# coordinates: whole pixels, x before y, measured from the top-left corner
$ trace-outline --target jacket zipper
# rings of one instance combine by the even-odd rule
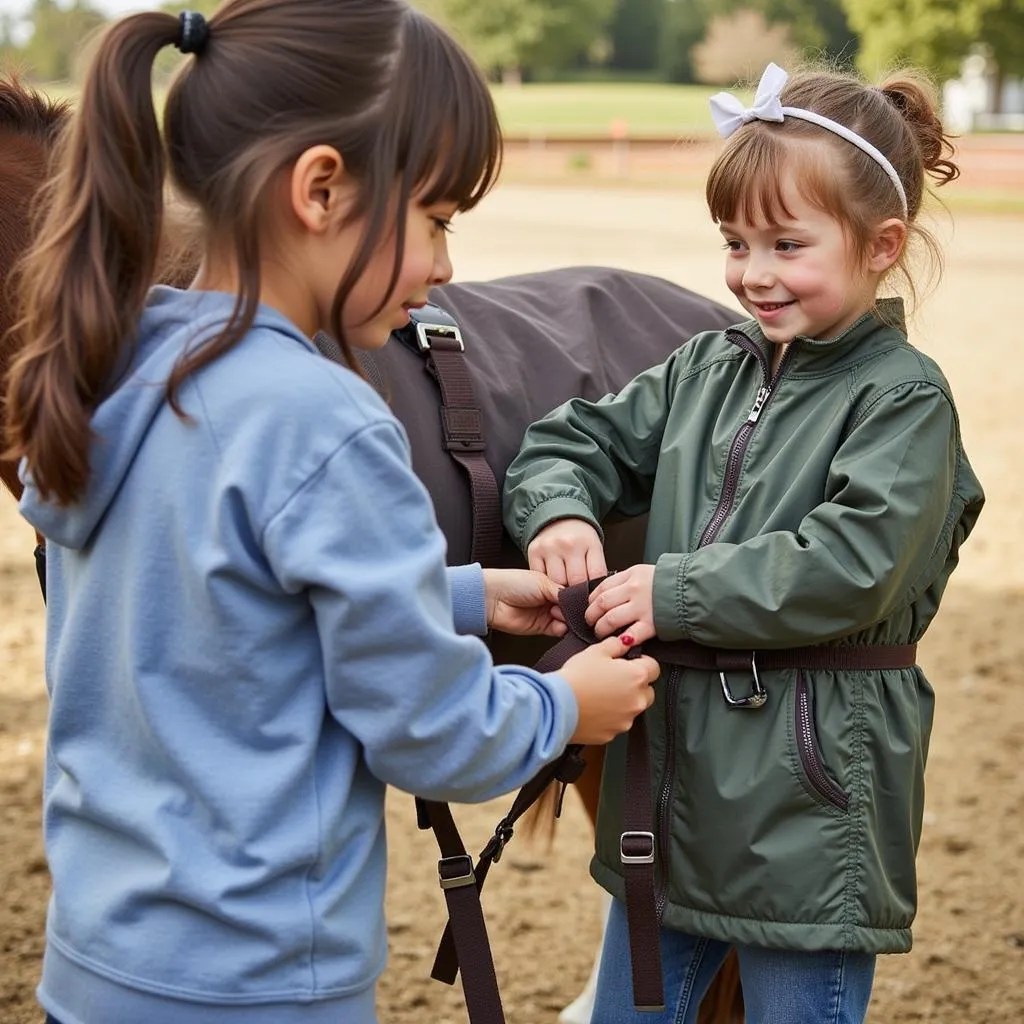
[[[770,401],[791,357],[792,347],[788,348],[774,376],[770,376],[769,368],[760,349],[741,334],[728,332],[728,336],[740,347],[754,355],[762,367],[763,381],[747,418],[736,433],[730,448],[721,493],[714,512],[699,540],[698,547],[706,546],[714,541],[731,511],[735,499],[739,476],[750,439],[762,413]]]
[[[681,672],[679,668],[673,668],[670,673],[667,689],[666,705],[669,715],[666,731],[665,758],[665,770],[656,810],[655,828],[659,849],[659,857],[662,868],[657,900],[657,914],[659,923],[662,919],[667,901],[668,888],[669,838],[669,830],[666,826],[674,780],[674,769],[676,740],[675,715]]]
[[[699,538],[698,548],[706,546],[714,541],[732,509],[738,485],[738,479],[750,438],[786,369],[792,353],[792,345],[785,353],[774,376],[770,375],[770,368],[759,347],[740,333],[729,331],[726,336],[741,348],[755,356],[761,366],[763,379],[747,418],[736,433],[730,447],[721,493],[712,517]],[[674,672],[670,677],[665,705],[667,718],[666,724],[665,769],[656,810],[655,827],[662,867],[657,903],[658,919],[661,920],[667,903],[669,842],[666,824],[675,774],[676,716],[679,682],[679,672]]]
[[[797,678],[796,701],[796,728],[797,744],[802,765],[806,775],[813,788],[829,803],[843,811],[848,811],[849,795],[838,785],[825,768],[814,730],[811,692],[803,673],[799,672]]]

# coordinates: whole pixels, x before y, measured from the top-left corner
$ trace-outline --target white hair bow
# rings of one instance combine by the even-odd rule
[[[774,63],[769,63],[761,77],[752,107],[744,108],[739,100],[730,93],[720,92],[710,98],[712,118],[721,136],[727,138],[745,124],[756,120],[783,122],[787,116],[814,124],[848,141],[870,157],[881,167],[891,181],[900,201],[904,215],[909,216],[908,201],[904,187],[898,173],[888,158],[873,145],[857,133],[833,120],[810,110],[782,105],[781,93],[788,79],[788,73]]]
[[[710,98],[712,118],[721,136],[727,138],[745,123],[756,120],[782,122],[785,118],[780,96],[788,78],[788,72],[773,63],[768,63],[759,83],[753,105],[746,109],[732,93],[720,92]]]

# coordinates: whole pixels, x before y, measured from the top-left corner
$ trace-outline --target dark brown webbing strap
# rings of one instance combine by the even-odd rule
[[[562,756],[543,768],[518,793],[509,811],[496,826],[494,833],[482,851],[473,871],[476,883],[471,891],[468,886],[460,902],[454,903],[446,889],[450,917],[439,944],[431,974],[432,978],[453,985],[460,970],[469,1008],[469,993],[487,989],[491,984],[490,972],[481,969],[475,958],[466,961],[461,950],[472,941],[464,937],[472,928],[470,916],[483,918],[478,899],[491,865],[499,861],[506,844],[513,838],[515,824],[553,782],[559,782],[563,788],[577,780],[585,766],[580,745],[570,745]],[[569,658],[595,641],[583,618],[587,601],[586,587],[564,589],[560,595],[560,603],[569,627],[567,634],[543,655],[534,669],[542,673],[556,670]],[[433,828],[444,860],[465,852],[447,804],[417,800],[419,828]],[[476,907],[470,909],[468,899],[475,896]],[[470,1010],[471,1024],[481,1024]]]
[[[458,922],[458,927],[445,932],[452,935],[453,953],[463,971],[463,989],[470,1021],[474,1024],[506,1024],[479,895],[486,873],[487,866],[475,871],[447,804],[416,798],[419,826],[433,829],[441,854],[438,864],[439,882],[444,892],[450,922]]]
[[[660,951],[660,924],[655,895],[655,860],[656,852],[650,762],[645,715],[637,716],[628,736],[623,827],[620,842],[632,965],[634,1003],[638,1009],[656,1011],[664,1007],[664,995]],[[798,669],[831,671],[900,669],[915,665],[917,645],[865,646],[815,646],[777,650],[740,651],[711,648],[688,642],[665,642],[654,639],[626,656],[650,655],[664,665],[723,673],[750,671],[754,665],[763,670]],[[491,863],[496,863],[514,832],[514,824],[555,778],[565,785],[577,778],[583,766],[579,746],[571,746],[561,758],[546,767],[525,785],[482,853],[473,874],[474,884],[465,885],[465,903],[449,901],[449,920],[434,963],[432,977],[452,985],[461,968],[469,1008],[469,992],[492,983],[493,970],[482,972],[475,956],[465,960],[461,952],[472,941],[461,937],[470,913],[481,917],[478,898]],[[563,589],[558,597],[569,632],[536,663],[537,672],[556,671],[568,658],[598,641],[584,619],[590,592],[599,580]],[[442,846],[443,859],[466,854],[446,805],[425,805],[443,807],[456,841]],[[425,812],[420,813],[420,828],[437,827]],[[476,1019],[470,1008],[470,1024],[484,1024],[487,1018]],[[470,910],[468,900],[473,897],[477,905]],[[460,860],[456,867],[461,871],[466,863]]]
[[[655,856],[656,846],[648,739],[645,713],[636,717],[628,735],[625,774],[625,796],[623,810],[623,830],[620,836],[620,858],[624,879],[628,931],[631,955],[634,1007],[641,1011],[660,1011],[664,1009],[664,990],[660,949],[660,921],[656,905]]]
[[[892,670],[913,667],[916,663],[917,645],[855,645],[835,646],[821,645],[784,649],[732,650],[712,648],[686,641],[668,642],[654,639],[643,644],[643,652],[663,664],[674,665],[689,669],[717,672],[749,672],[754,665],[759,670],[853,671],[862,670]]]
[[[501,503],[497,481],[484,455],[486,444],[483,431],[483,420],[460,342],[454,338],[432,337],[426,360],[428,369],[437,382],[442,398],[441,414],[443,443],[450,455],[467,472],[472,507],[471,560],[486,566],[496,565],[500,554],[502,535]]]

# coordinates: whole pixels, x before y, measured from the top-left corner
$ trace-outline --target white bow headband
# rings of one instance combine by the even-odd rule
[[[738,99],[730,93],[720,92],[710,98],[712,118],[721,136],[727,138],[744,124],[756,120],[782,122],[785,117],[797,118],[817,125],[845,139],[875,160],[891,180],[899,196],[905,217],[909,215],[906,193],[898,174],[889,160],[875,147],[861,136],[837,122],[812,111],[782,105],[780,95],[788,79],[788,73],[774,63],[769,63],[759,83],[752,107],[744,108]]]

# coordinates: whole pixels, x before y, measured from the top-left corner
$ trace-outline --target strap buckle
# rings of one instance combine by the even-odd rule
[[[442,890],[447,890],[476,884],[476,878],[473,867],[472,859],[466,854],[441,858],[438,863],[439,883]]]
[[[756,665],[756,654],[751,651],[750,668],[753,679],[751,693],[745,697],[736,698],[730,689],[725,670],[719,672],[720,680],[724,698],[727,704],[731,707],[746,709],[756,709],[761,707],[766,703],[768,695],[760,680]]]
[[[436,341],[449,342],[442,347],[450,350],[466,351],[461,330],[456,320],[441,307],[431,304],[427,304],[422,307],[409,309],[410,324],[414,329],[417,345],[422,352],[430,351]]]
[[[655,857],[655,838],[653,833],[649,831],[624,831],[620,837],[620,860],[622,864],[653,864]]]
[[[514,837],[514,828],[504,817],[497,825],[493,834],[481,854],[482,861],[488,859],[496,865],[500,860],[506,845]]]

